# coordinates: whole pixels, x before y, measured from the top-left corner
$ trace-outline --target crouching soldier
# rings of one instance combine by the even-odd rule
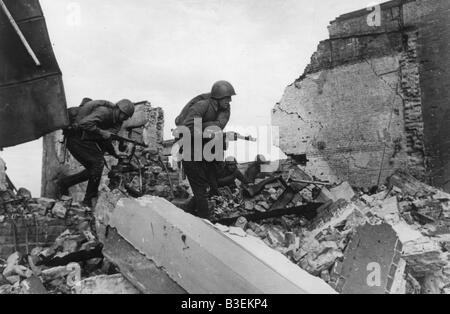
[[[214,84],[210,93],[203,94],[198,96],[193,99],[185,106],[175,122],[177,127],[184,126],[190,130],[191,140],[191,147],[183,147],[183,149],[191,149],[190,158],[186,159],[184,153],[182,163],[184,171],[188,179],[194,195],[192,202],[191,207],[195,209],[198,216],[204,218],[209,218],[210,214],[207,197],[209,189],[210,194],[218,194],[217,188],[216,165],[215,161],[207,161],[203,155],[203,148],[208,141],[203,138],[203,132],[206,128],[214,126],[223,130],[226,126],[230,118],[230,104],[232,100],[232,96],[236,95],[234,88],[228,81],[219,81]],[[200,131],[194,128],[194,120],[201,119]],[[195,147],[195,142],[194,137],[199,136],[202,143],[201,147]],[[201,156],[200,160],[195,160],[194,156]],[[195,150],[202,150],[196,154]]]
[[[120,101],[116,104],[103,100],[89,101],[89,99],[85,99],[80,107],[69,109],[70,126],[64,132],[66,139],[66,147],[72,155],[85,169],[79,173],[65,177],[59,180],[58,185],[59,196],[69,194],[68,189],[72,186],[88,181],[88,184],[83,202],[83,205],[92,207],[93,201],[98,195],[98,190],[105,164],[103,155],[107,152],[116,159],[118,156],[112,143],[111,138],[112,134],[117,134],[120,130],[124,121],[132,117],[135,109],[134,104],[129,100],[125,99]]]
[[[245,185],[251,182],[242,174],[242,172],[238,168],[236,159],[233,157],[227,157],[225,162],[218,162],[216,165],[216,171],[217,183],[219,187],[226,187],[224,186],[232,187],[236,187],[235,181],[238,180]]]

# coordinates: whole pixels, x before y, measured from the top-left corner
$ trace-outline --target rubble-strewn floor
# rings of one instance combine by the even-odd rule
[[[81,293],[85,291],[97,291],[93,288],[87,289],[95,283],[112,281],[116,283],[123,281],[116,267],[103,258],[102,251],[103,246],[97,239],[93,228],[93,218],[92,211],[75,203],[69,197],[59,201],[44,198],[36,199],[31,198],[31,194],[24,189],[20,189],[17,194],[11,191],[1,192],[0,203],[10,201],[1,207],[0,226],[0,231],[2,242],[2,255],[6,260],[1,260],[0,293],[5,294],[30,294],[41,293],[60,294]]]
[[[249,222],[242,217],[236,221],[235,225],[243,230],[242,236],[249,235],[257,237],[264,241],[267,245],[284,254],[293,262],[313,275],[320,277],[341,292],[343,287],[339,287],[339,280],[343,275],[350,276],[342,273],[342,264],[357,270],[356,264],[345,259],[352,254],[348,248],[349,244],[365,224],[378,225],[387,224],[399,240],[397,246],[393,241],[392,253],[393,263],[385,266],[401,272],[386,279],[386,285],[390,278],[389,287],[382,290],[391,293],[449,293],[450,281],[448,243],[450,234],[449,205],[450,195],[419,182],[406,174],[398,173],[390,179],[389,188],[384,186],[370,194],[368,190],[362,190],[356,193],[347,183],[329,190],[324,187],[316,199],[323,201],[330,201],[328,208],[322,207],[315,219],[309,221],[296,215],[267,219],[256,222]],[[262,193],[253,198],[240,200],[235,197],[214,197],[215,206],[215,215],[221,218],[243,216],[253,209],[257,211],[267,211],[275,200],[282,192],[281,184],[266,185]],[[312,201],[312,195],[303,191],[288,206],[298,206]],[[222,225],[221,230],[237,233],[235,227],[231,231]],[[239,190],[235,190],[231,195],[237,195]],[[384,248],[373,247],[373,251]],[[382,235],[373,235],[382,239]],[[370,265],[370,261],[362,266]],[[404,262],[406,267],[401,268]]]
[[[224,232],[256,237],[314,276],[320,277],[341,293],[356,291],[371,293],[450,293],[450,270],[448,254],[450,239],[450,195],[420,182],[405,173],[394,174],[386,185],[371,189],[354,189],[346,182],[332,187],[320,182],[311,183],[298,183],[312,180],[296,166],[291,166],[287,171],[263,175],[252,185],[220,188],[220,196],[210,197],[210,204],[213,209],[212,221]],[[45,198],[33,199],[27,190],[21,189],[16,193],[9,191],[0,194],[0,237],[2,244],[1,256],[6,259],[1,262],[0,293],[93,293],[97,292],[138,293],[119,273],[119,269],[102,257],[102,245],[96,237],[92,211],[67,198],[57,201]],[[110,187],[121,197],[132,197],[133,191],[167,198],[173,200],[189,196],[185,185],[176,180],[178,174],[170,169],[167,173],[154,161],[148,161],[145,169],[123,172],[111,178]],[[376,260],[379,264],[380,278],[371,277],[371,270]],[[176,182],[173,195],[168,175]],[[365,283],[366,277],[374,279],[374,286]]]

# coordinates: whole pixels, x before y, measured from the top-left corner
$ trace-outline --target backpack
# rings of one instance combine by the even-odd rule
[[[202,94],[197,96],[190,101],[188,103],[183,109],[179,116],[176,118],[175,123],[177,127],[181,125],[182,122],[186,116],[189,111],[191,107],[191,106],[200,101],[209,99],[211,96],[210,92],[205,94]]]
[[[101,100],[98,100],[94,101],[82,102],[80,106],[78,107],[69,108],[68,111],[70,125],[77,123],[87,116],[91,114],[93,111],[99,107],[106,107],[111,109],[115,109],[116,105],[108,101]]]

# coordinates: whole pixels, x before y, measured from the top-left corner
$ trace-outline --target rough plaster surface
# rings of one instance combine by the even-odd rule
[[[448,38],[450,31],[450,0],[394,0],[381,4],[381,25],[371,26],[367,21],[371,12],[365,9],[345,14],[332,21],[329,27],[330,38],[320,42],[302,76],[293,85],[288,87],[282,101],[274,108],[274,125],[289,125],[281,130],[281,148],[292,154],[312,153],[314,157],[310,168],[319,167],[311,174],[327,176],[339,181],[347,178],[352,184],[368,186],[381,182],[393,170],[406,167],[415,177],[450,191],[450,143],[447,136],[450,131],[450,111],[448,107],[450,96],[450,46]],[[387,133],[382,125],[389,125],[390,117],[385,110],[374,112],[372,103],[369,98],[361,99],[362,94],[380,98],[378,105],[386,95],[364,72],[365,63],[386,58],[397,58],[399,70],[388,79],[398,81],[397,93],[403,104],[398,110],[403,114],[404,126],[402,130],[389,128]],[[330,159],[330,153],[325,149],[321,152],[310,149],[312,138],[303,139],[315,132],[301,127],[313,121],[326,126],[312,126],[313,129],[323,128],[335,131],[324,143],[320,141],[320,148],[337,138],[352,144],[347,145],[345,155],[338,151]],[[364,134],[360,135],[368,140],[368,148],[361,148],[342,125],[352,127],[357,134],[374,127],[384,135],[380,139],[386,143],[386,151],[382,142],[382,148]],[[341,112],[349,112],[348,108],[352,106],[359,122],[378,114],[379,123],[369,122],[356,128],[355,115],[339,116],[330,120],[315,120],[329,117],[323,113],[323,108],[330,108],[329,102],[334,103]],[[324,88],[322,83],[327,77],[328,71],[341,71],[343,82],[333,96],[325,93],[328,100],[321,96],[330,84],[326,83]],[[342,70],[353,66],[357,67],[350,73]],[[318,82],[318,93],[310,81]],[[300,85],[304,93],[294,90]],[[382,165],[382,172],[376,170]],[[344,164],[348,164],[346,174]],[[366,179],[358,179],[362,174]],[[374,165],[377,158],[379,166]],[[294,142],[293,146],[285,143]]]
[[[406,139],[404,133],[403,100],[398,94],[400,57],[396,55],[373,59],[354,64],[345,65],[308,75],[302,80],[288,87],[282,99],[273,112],[273,124],[280,127],[280,147],[286,154],[308,154],[309,161],[306,171],[319,178],[334,181],[348,181],[354,185],[368,186],[376,184],[384,155],[382,179],[391,174],[392,162],[397,167],[404,167],[408,164],[406,151],[397,149],[399,145],[406,146]]]

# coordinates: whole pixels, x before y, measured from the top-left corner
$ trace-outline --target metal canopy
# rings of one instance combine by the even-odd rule
[[[37,66],[11,22],[3,10],[0,10],[0,37],[1,41],[0,50],[0,148],[9,147],[34,140],[46,134],[68,125],[67,108],[61,73],[54,55],[42,11],[38,0],[3,0],[10,13],[41,65]]]

